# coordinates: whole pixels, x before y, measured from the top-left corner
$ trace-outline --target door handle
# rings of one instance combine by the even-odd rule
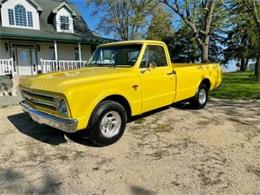
[[[174,70],[171,72],[166,74],[170,76],[171,75],[176,75],[176,71]]]

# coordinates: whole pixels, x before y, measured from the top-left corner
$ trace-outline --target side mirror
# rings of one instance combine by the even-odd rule
[[[155,69],[156,67],[156,62],[149,62],[149,68],[151,69]]]

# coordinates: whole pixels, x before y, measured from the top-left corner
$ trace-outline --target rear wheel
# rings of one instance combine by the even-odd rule
[[[201,109],[205,107],[207,103],[208,99],[208,89],[207,87],[203,82],[199,87],[197,92],[195,96],[192,98],[191,102],[190,102],[193,108],[197,109]]]
[[[114,101],[108,100],[104,100],[106,101],[103,101],[99,104],[98,105],[93,112],[90,120],[90,124],[88,128],[89,134],[90,137],[95,144],[99,146],[104,146],[112,144],[119,140],[123,134],[126,126],[127,120],[127,115],[125,110],[123,106],[120,104]]]

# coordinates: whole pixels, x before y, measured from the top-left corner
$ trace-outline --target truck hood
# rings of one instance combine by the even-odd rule
[[[39,90],[58,92],[62,93],[65,90],[67,90],[74,86],[81,84],[89,84],[92,82],[97,82],[101,83],[103,81],[125,77],[128,70],[127,68],[120,68],[100,67],[96,67],[92,68],[88,68],[59,72],[45,74],[27,77],[21,80],[20,87]]]

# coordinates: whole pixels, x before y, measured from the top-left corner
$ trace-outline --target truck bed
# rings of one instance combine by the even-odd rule
[[[216,63],[193,64],[189,63],[172,63],[173,68],[176,72],[176,89],[177,89],[176,93],[175,102],[177,102],[194,96],[202,80],[209,81],[210,85],[209,90],[216,88],[221,85],[222,79],[222,75],[221,68],[220,64]]]

